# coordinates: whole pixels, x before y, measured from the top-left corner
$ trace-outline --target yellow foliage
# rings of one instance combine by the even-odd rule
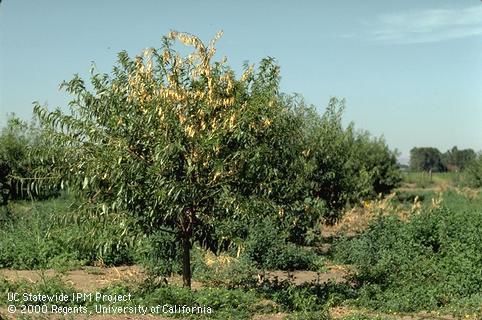
[[[186,134],[190,137],[193,137],[195,133],[195,131],[194,127],[190,124],[191,125],[188,125],[185,129]]]
[[[227,255],[221,254],[217,256],[210,252],[207,252],[204,257],[204,261],[207,266],[209,267],[213,267],[217,269],[220,269],[225,267],[236,261],[236,258],[231,257]]]
[[[182,125],[186,120],[186,117],[184,115],[180,114],[179,116],[179,120]]]
[[[443,196],[441,192],[440,192],[437,197],[438,198],[432,198],[431,201],[431,207],[435,209],[440,208],[441,205],[443,201]]]
[[[192,137],[196,134],[213,134],[221,125],[224,129],[233,130],[236,126],[239,114],[246,106],[246,102],[236,113],[230,108],[235,105],[235,98],[234,94],[236,80],[233,72],[229,70],[220,74],[213,72],[211,60],[215,53],[214,43],[223,35],[219,31],[207,47],[198,37],[186,33],[171,31],[168,36],[169,40],[176,40],[183,44],[194,48],[194,52],[190,53],[184,59],[172,51],[169,46],[162,50],[162,61],[165,73],[161,74],[162,79],[156,79],[154,73],[153,58],[155,54],[154,49],[145,49],[142,56],[136,57],[134,70],[128,76],[127,100],[131,102],[139,102],[142,112],[148,112],[147,108],[155,108],[160,120],[164,121],[167,115],[172,114],[179,119],[179,123],[184,126],[183,130],[188,137]],[[272,125],[272,119],[266,118],[260,123],[252,123],[252,128],[265,127]],[[243,73],[240,81],[246,81],[252,75],[254,67],[250,66]],[[163,102],[149,105],[145,104],[154,100]],[[202,87],[191,85],[198,82],[206,84]],[[227,59],[223,59],[220,63],[225,63]],[[192,107],[197,105],[197,109]]]
[[[267,118],[265,118],[263,122],[263,124],[266,128],[267,127],[271,124],[271,120]]]
[[[422,204],[418,196],[417,195],[414,199],[411,209],[411,212],[414,213],[419,213],[422,207]]]
[[[229,126],[231,130],[233,127],[234,127],[236,118],[235,117],[234,113],[233,116],[232,114],[229,120]]]
[[[241,80],[242,81],[244,82],[245,81],[253,74],[254,66],[252,65],[250,65],[247,70],[244,71],[242,75]]]

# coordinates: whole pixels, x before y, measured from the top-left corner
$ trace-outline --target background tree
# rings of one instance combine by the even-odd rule
[[[475,160],[477,155],[473,149],[464,149],[460,150],[455,146],[451,149],[446,151],[442,156],[443,163],[446,168],[451,171],[455,171],[464,170],[468,164]]]
[[[320,116],[313,107],[297,107],[297,116],[302,118],[305,150],[304,154],[307,162],[305,173],[306,189],[310,191],[310,199],[319,199],[323,201],[325,209],[323,216],[327,222],[332,223],[340,217],[340,213],[349,202],[356,202],[361,199],[387,193],[397,186],[401,180],[400,172],[396,162],[396,152],[390,151],[383,138],[371,138],[368,132],[356,131],[353,122],[345,128],[342,123],[342,117],[345,106],[345,102],[336,98],[331,98],[325,112]],[[302,101],[295,104],[299,106],[305,105]]]
[[[6,205],[10,196],[11,196],[15,189],[16,182],[12,177],[12,175],[22,175],[24,170],[23,165],[25,161],[28,142],[27,138],[24,134],[26,125],[18,119],[11,115],[6,126],[2,131],[0,135],[0,190],[2,198],[2,204]]]
[[[482,153],[479,153],[476,158],[467,164],[462,174],[462,184],[474,188],[482,188]]]
[[[36,183],[32,173],[35,167],[42,166],[47,167],[50,161],[48,158],[42,164],[35,157],[31,157],[32,154],[43,148],[46,142],[44,141],[40,129],[33,123],[29,124],[13,115],[9,116],[6,127],[1,130],[0,135],[0,185],[1,201],[3,205],[6,205],[9,199],[13,199],[38,198],[51,196],[57,194],[58,188],[41,187]]]
[[[208,247],[216,243],[216,225],[258,215],[278,213],[280,201],[287,206],[301,195],[303,184],[299,181],[303,175],[302,148],[302,134],[299,123],[288,121],[289,108],[280,98],[278,90],[279,69],[271,58],[262,60],[257,72],[247,65],[242,76],[238,80],[224,61],[212,62],[215,51],[214,44],[220,34],[207,46],[194,36],[172,31],[163,41],[161,49],[148,49],[143,55],[131,60],[125,52],[119,53],[119,63],[114,68],[111,76],[92,72],[90,89],[78,75],[61,86],[75,97],[70,103],[71,113],[66,115],[59,110],[51,112],[37,104],[35,111],[52,143],[52,148],[46,150],[40,159],[55,158],[56,166],[46,171],[35,173],[51,179],[42,181],[65,186],[81,191],[87,197],[90,212],[98,215],[123,212],[136,218],[136,222],[147,234],[161,229],[174,234],[182,246],[183,282],[186,287],[191,285],[190,250],[194,240]],[[183,57],[172,48],[175,40],[194,48],[193,52]]]
[[[425,171],[440,172],[447,171],[442,161],[442,155],[440,151],[436,148],[429,147],[425,147],[419,148],[415,147],[410,150],[410,169],[417,171]]]
[[[391,151],[383,138],[376,138],[370,137],[369,133],[365,131],[353,132],[353,126],[348,127],[348,132],[351,142],[351,149],[352,151],[350,159],[346,165],[348,170],[355,170],[354,174],[358,176],[357,180],[366,182],[368,186],[361,189],[358,193],[362,198],[373,196],[384,195],[389,193],[401,183],[401,176],[399,168],[397,164],[397,151]]]

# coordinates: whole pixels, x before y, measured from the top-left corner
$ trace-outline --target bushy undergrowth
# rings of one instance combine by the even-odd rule
[[[115,295],[124,294],[131,294],[131,300],[115,303],[114,306],[132,306],[136,305],[149,306],[165,305],[172,306],[198,306],[211,308],[212,313],[199,314],[193,318],[226,319],[249,319],[255,313],[272,312],[275,308],[261,304],[262,297],[254,291],[230,290],[223,288],[203,288],[196,291],[172,285],[159,287],[153,286],[149,283],[142,283],[137,285],[115,284],[97,291],[103,294]],[[14,281],[0,280],[1,305],[7,305],[7,292],[27,292],[50,295],[63,293],[69,296],[78,292],[73,287],[67,284],[57,277],[43,277],[40,281],[34,284],[26,280]],[[65,302],[54,302],[60,306],[74,306],[83,305],[88,308],[92,308],[96,300],[85,300],[73,301],[69,299]],[[167,313],[163,316],[182,316],[182,314],[171,314]],[[32,304],[44,304],[44,302],[32,302]],[[103,304],[108,305],[109,301]]]
[[[295,286],[287,282],[279,282],[267,283],[260,288],[247,290],[239,289],[213,288],[208,287],[195,290],[191,290],[174,285],[159,286],[148,280],[140,283],[129,282],[121,284],[115,283],[98,291],[100,293],[106,295],[124,295],[131,294],[131,299],[127,301],[120,301],[115,303],[103,302],[104,307],[110,305],[117,307],[124,306],[190,306],[211,307],[211,313],[197,314],[190,314],[188,318],[199,319],[231,319],[235,320],[253,319],[253,315],[268,315],[282,312],[287,314],[286,320],[333,320],[327,309],[333,305],[334,297],[341,296],[345,299],[353,296],[353,290],[348,285],[331,283],[324,284]],[[33,284],[29,281],[25,280],[16,281],[0,280],[0,307],[13,303],[7,301],[7,292],[28,292],[51,295],[62,293],[70,296],[77,292],[73,287],[65,283],[58,277],[42,277],[37,283]],[[64,302],[56,301],[52,303],[64,307],[84,306],[89,310],[93,310],[95,301],[84,300],[74,301],[70,299]],[[384,320],[388,318],[358,314],[344,316],[342,320]],[[162,316],[169,316],[186,318],[184,314],[163,313]],[[41,305],[45,303],[37,301],[31,303]]]
[[[243,244],[244,248],[243,255],[258,266],[259,268],[281,270],[316,270],[319,264],[319,258],[313,250],[304,248],[294,244],[288,241],[288,234],[278,227],[275,222],[269,219],[264,219],[257,222],[251,226],[246,240]]]
[[[299,285],[295,285],[288,280],[282,281],[265,281],[258,289],[266,298],[272,300],[278,304],[283,311],[294,312],[313,312],[326,311],[329,307],[338,306],[343,301],[347,299],[353,299],[356,293],[348,284],[331,282],[323,283],[307,283]]]
[[[255,287],[257,280],[256,276],[259,271],[256,267],[253,262],[244,257],[236,258],[225,254],[215,255],[211,252],[207,252],[198,247],[193,250],[193,270],[194,278],[208,286],[213,287],[238,288]]]
[[[0,228],[0,267],[4,268],[25,269],[52,268],[74,268],[85,264],[100,263],[108,265],[133,262],[133,254],[128,246],[120,244],[121,236],[113,223],[105,223],[96,227],[92,220],[86,219],[83,223],[77,224],[69,220],[69,215],[73,214],[70,206],[72,199],[65,197],[51,200],[31,202],[27,201],[9,204],[8,212],[3,212]],[[95,237],[88,232],[96,231]]]
[[[136,261],[143,265],[147,272],[151,274],[163,276],[169,276],[174,273],[180,273],[182,269],[182,264],[181,249],[176,240],[175,235],[168,231],[159,231],[146,237],[133,249],[135,253]]]
[[[75,268],[87,264],[117,265],[121,264],[140,263],[152,274],[167,276],[181,271],[181,257],[179,248],[174,234],[166,231],[160,231],[130,244],[125,242],[124,236],[119,232],[116,221],[95,221],[91,219],[74,220],[70,217],[75,215],[72,196],[65,196],[47,201],[23,201],[10,203],[7,210],[2,211],[0,219],[0,267],[6,268],[23,269],[58,268],[63,269]],[[237,254],[228,251],[220,254],[234,262],[221,267],[215,263],[207,267],[205,259],[207,252],[199,248],[193,251],[194,272],[202,281],[225,283],[228,287],[250,282],[256,268],[286,270],[305,269],[317,270],[321,266],[320,257],[310,249],[303,248],[287,241],[287,234],[268,219],[249,228],[247,238],[243,241],[240,259],[231,258]]]
[[[482,289],[482,252],[479,247],[482,242],[482,219],[480,201],[471,200],[452,194],[448,194],[452,208],[444,207],[432,210],[426,209],[411,217],[410,221],[404,222],[393,216],[381,217],[373,224],[367,232],[353,239],[345,239],[336,244],[335,257],[339,262],[353,264],[357,267],[358,271],[353,280],[359,285],[359,297],[357,301],[362,306],[389,311],[416,311],[426,309],[431,310],[451,305],[462,299],[469,299],[473,297],[481,302],[477,296]]]

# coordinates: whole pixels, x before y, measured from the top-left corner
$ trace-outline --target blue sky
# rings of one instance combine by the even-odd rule
[[[245,60],[255,63],[265,56],[275,57],[281,66],[282,91],[300,93],[321,112],[331,96],[346,98],[345,122],[354,121],[357,128],[368,130],[375,136],[383,135],[391,148],[397,148],[405,159],[413,146],[435,146],[443,152],[453,146],[482,150],[482,1],[445,1],[441,0],[411,1],[194,1],[44,1],[4,0],[0,5],[0,125],[4,125],[7,113],[13,112],[25,119],[31,119],[33,100],[47,103],[51,108],[67,106],[68,96],[58,90],[59,82],[72,78],[75,73],[87,76],[93,60],[100,72],[109,72],[116,59],[116,53],[124,49],[134,56],[147,47],[160,47],[160,37],[173,29],[195,34],[208,42],[220,29],[225,32],[217,47],[219,56],[226,56],[231,66],[238,71]]]

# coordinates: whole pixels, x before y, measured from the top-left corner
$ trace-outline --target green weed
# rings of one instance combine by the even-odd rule
[[[443,203],[445,206],[439,209],[423,209],[420,214],[414,214],[407,223],[393,216],[381,217],[373,223],[367,232],[351,240],[347,239],[337,242],[335,250],[335,258],[340,262],[354,264],[358,271],[353,277],[359,288],[356,303],[365,307],[387,311],[407,311],[432,310],[453,305],[462,300],[479,301],[482,281],[482,252],[479,247],[482,242],[482,218],[480,207],[480,200],[470,200],[454,193],[447,193]]]

